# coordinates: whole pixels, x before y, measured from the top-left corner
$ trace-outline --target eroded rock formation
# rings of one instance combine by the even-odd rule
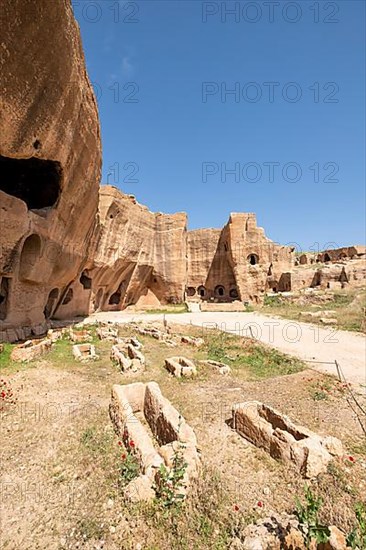
[[[99,221],[94,234],[92,249],[87,266],[80,278],[72,287],[74,299],[68,307],[62,306],[56,315],[64,317],[71,314],[99,310],[120,310],[132,304],[151,306],[170,303],[179,303],[183,302],[186,277],[186,231],[187,217],[185,213],[170,214],[152,213],[144,206],[138,204],[133,196],[123,194],[117,189],[111,186],[102,186],[100,190]]]
[[[0,210],[1,232],[0,265],[0,337],[5,340],[25,339],[34,334],[44,333],[48,321],[62,304],[71,299],[70,284],[78,276],[88,256],[88,245],[94,228],[98,204],[98,188],[100,180],[101,155],[100,134],[96,102],[86,71],[79,30],[69,0],[3,0],[1,5],[2,31],[0,61],[1,78],[0,101]]]
[[[232,213],[228,223],[222,230],[212,229],[206,229],[188,232],[187,240],[188,244],[187,295],[189,299],[200,299],[225,302],[237,300],[260,302],[261,297],[272,280],[278,280],[283,271],[290,269],[293,263],[293,249],[275,243],[266,237],[263,228],[257,227],[255,214]]]

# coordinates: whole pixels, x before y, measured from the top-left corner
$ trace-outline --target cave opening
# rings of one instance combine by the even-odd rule
[[[239,297],[238,292],[236,287],[234,287],[230,290],[229,294],[230,298],[235,299],[237,299]]]
[[[85,290],[90,290],[92,287],[92,280],[91,278],[87,276],[85,272],[81,273],[80,282]]]
[[[112,305],[117,305],[120,303],[121,297],[121,292],[119,291],[117,291],[110,296],[109,300],[109,304]]]
[[[29,210],[36,210],[54,206],[58,200],[61,190],[62,169],[60,162],[35,158],[23,159],[9,158],[0,155],[0,190],[25,202]]]

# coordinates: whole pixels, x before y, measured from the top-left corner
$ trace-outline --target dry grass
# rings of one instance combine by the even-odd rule
[[[307,295],[305,300],[303,295],[297,299],[282,297],[279,295],[267,297],[264,305],[261,311],[278,315],[285,318],[305,322],[310,322],[316,324],[321,324],[320,317],[307,316],[299,314],[304,312],[313,313],[328,310],[335,311],[329,316],[337,320],[337,327],[341,329],[353,331],[366,332],[365,314],[366,300],[366,289],[348,289],[343,291],[338,291],[333,293],[327,292],[323,294],[325,301],[320,304],[318,295],[312,299],[311,295]]]
[[[110,343],[96,341],[99,361],[84,364],[73,361],[70,341],[59,341],[43,360],[25,365],[9,365],[2,368],[2,376],[10,380],[18,396],[18,405],[3,415],[1,427],[2,443],[2,472],[6,487],[2,494],[3,548],[52,549],[69,548],[120,550],[136,549],[139,543],[144,550],[217,549],[229,548],[231,539],[248,523],[275,510],[292,512],[296,497],[303,494],[304,482],[292,468],[274,460],[265,452],[249,444],[229,428],[225,421],[230,418],[232,404],[242,400],[258,399],[275,407],[312,429],[340,437],[356,460],[353,464],[347,457],[335,462],[312,486],[323,498],[322,520],[348,530],[354,525],[353,505],[364,497],[366,486],[366,450],[356,421],[334,379],[300,368],[304,365],[242,338],[205,331],[205,347],[199,349],[184,344],[172,349],[149,337],[140,337],[147,362],[146,370],[140,374],[124,376],[109,360]],[[201,476],[182,511],[163,511],[159,503],[134,505],[124,502],[121,490],[121,450],[108,415],[110,389],[113,383],[130,383],[138,380],[158,382],[163,393],[184,416],[196,432],[203,465]],[[230,362],[232,375],[225,377],[200,364],[197,380],[179,380],[169,375],[164,367],[164,357],[181,354],[193,359],[220,358]],[[175,332],[202,336],[202,329],[186,326],[173,328]],[[326,399],[316,399],[314,392],[326,388]],[[120,328],[121,335],[132,334],[131,328]],[[258,508],[257,501],[263,501],[263,509]],[[266,364],[260,369],[260,360]]]

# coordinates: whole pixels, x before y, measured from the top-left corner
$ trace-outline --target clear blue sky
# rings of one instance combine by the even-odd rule
[[[80,25],[89,74],[98,94],[103,143],[103,183],[109,182],[134,195],[152,210],[164,212],[187,211],[190,228],[224,226],[231,211],[255,212],[259,223],[271,239],[284,244],[294,242],[305,250],[332,242],[341,245],[365,243],[365,119],[364,104],[365,82],[365,4],[361,0],[277,2],[205,2],[185,0],[129,2],[74,0],[74,13]],[[225,91],[236,90],[236,94],[225,95]],[[224,13],[236,8],[235,14]]]

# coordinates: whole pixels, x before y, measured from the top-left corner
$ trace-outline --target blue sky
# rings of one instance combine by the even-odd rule
[[[153,211],[169,212],[186,211],[189,217],[189,228],[224,226],[231,212],[255,212],[259,223],[270,238],[283,244],[296,243],[301,250],[324,248],[328,244],[342,245],[365,243],[365,124],[364,119],[365,3],[357,0],[278,2],[221,2],[140,0],[136,2],[74,0],[74,12],[80,26],[89,74],[98,96],[103,140],[103,182],[117,185],[124,192],[133,194]]]

